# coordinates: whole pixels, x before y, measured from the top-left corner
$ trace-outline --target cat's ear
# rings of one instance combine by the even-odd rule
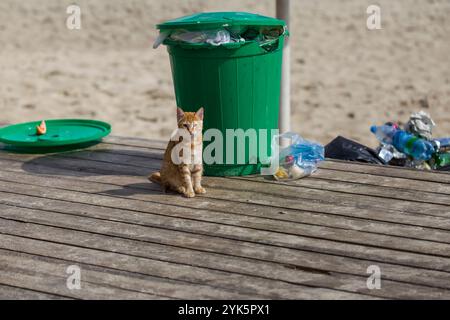
[[[180,108],[178,106],[177,111],[177,122],[179,122],[184,116],[184,111]]]
[[[204,116],[204,108],[202,107],[196,112],[196,116],[201,120],[203,120]]]

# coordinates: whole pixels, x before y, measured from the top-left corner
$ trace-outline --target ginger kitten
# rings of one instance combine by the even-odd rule
[[[185,141],[181,138],[177,141],[169,141],[164,156],[162,165],[160,171],[152,173],[149,177],[150,181],[161,184],[165,192],[169,189],[179,193],[189,198],[193,197],[197,194],[202,194],[206,192],[201,185],[201,180],[203,171],[202,158],[202,132],[204,111],[202,107],[196,112],[184,112],[181,108],[177,108],[177,123],[179,129],[188,130],[184,132],[190,136],[190,141]],[[176,146],[181,147],[185,147],[191,150],[191,159],[186,163],[182,161],[179,165],[172,161],[172,151]]]

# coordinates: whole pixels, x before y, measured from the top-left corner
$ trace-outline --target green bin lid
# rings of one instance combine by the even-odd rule
[[[31,122],[12,125],[0,129],[0,142],[11,145],[22,147],[57,147],[85,143],[101,139],[109,134],[111,130],[111,126],[104,122],[93,120],[69,119],[61,119],[59,120],[46,120],[47,133],[40,135],[36,135],[36,126],[42,122],[40,121]]]
[[[224,27],[239,26],[285,26],[286,24],[283,20],[251,13],[241,12],[208,12],[204,13],[199,13],[167,21],[156,26],[159,30],[182,29],[208,29]]]

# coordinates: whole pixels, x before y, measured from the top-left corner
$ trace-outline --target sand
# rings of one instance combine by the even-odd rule
[[[164,46],[154,50],[150,47],[156,34],[154,25],[167,19],[202,11],[222,11],[233,10],[254,12],[274,16],[275,10],[274,1],[185,1],[115,0],[77,1],[82,11],[82,30],[70,30],[66,28],[66,8],[73,1],[57,0],[1,0],[0,8],[0,124],[62,117],[93,118],[110,122],[116,135],[120,135],[167,139],[175,124],[175,102],[168,56]],[[293,0],[291,32],[292,58],[292,126],[294,131],[325,144],[339,134],[371,146],[378,144],[369,131],[370,125],[392,120],[407,120],[410,113],[422,109],[430,113],[437,124],[435,136],[450,135],[450,4],[448,0],[437,1],[415,0],[377,1],[381,7],[382,29],[370,31],[366,27],[366,8],[373,1],[359,0]]]

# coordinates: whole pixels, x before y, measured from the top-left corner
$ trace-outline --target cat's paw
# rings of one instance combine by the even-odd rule
[[[206,191],[203,187],[199,186],[201,187],[196,187],[194,188],[194,192],[197,194],[205,194],[206,192]]]
[[[184,193],[183,194],[184,197],[191,198],[195,197],[195,193],[192,189],[191,191],[188,191]]]
[[[180,186],[175,189],[178,193],[185,194],[186,192],[186,188],[184,186]]]

